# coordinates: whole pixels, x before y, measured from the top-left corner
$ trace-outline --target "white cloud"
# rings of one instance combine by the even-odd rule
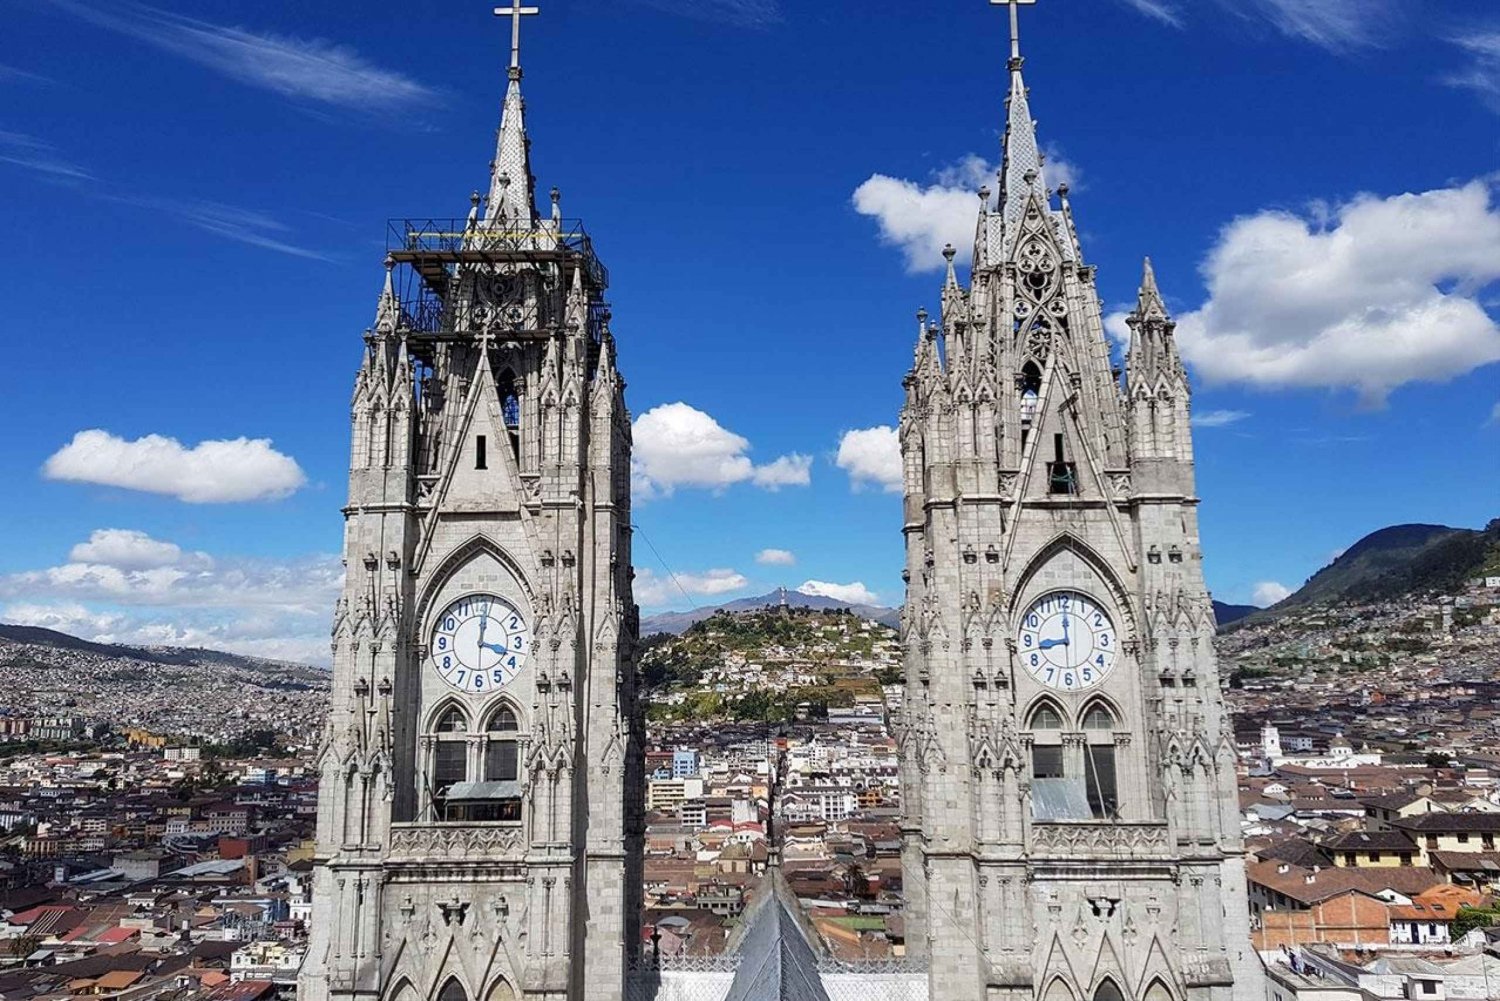
[[[758,564],[776,566],[792,566],[796,564],[796,557],[791,551],[782,549],[768,548],[760,551],[755,558]],[[1500,409],[1499,404],[1496,409]]]
[[[748,579],[733,569],[718,568],[696,573],[657,574],[649,568],[638,568],[633,583],[633,595],[638,604],[647,608],[658,608],[684,603],[695,604],[699,598],[720,596],[744,589],[749,583]]]
[[[667,12],[705,21],[717,22],[743,28],[768,28],[783,21],[783,17],[778,0],[637,0],[645,5]]]
[[[205,647],[258,656],[320,664],[329,662],[328,623],[343,582],[343,568],[335,556],[313,556],[287,561],[225,557],[218,559],[130,530],[107,529],[94,532],[87,541],[73,547],[66,564],[0,575],[0,620],[55,629],[98,642]]]
[[[1175,4],[1164,0],[1120,0],[1125,4],[1142,14],[1173,27],[1182,27],[1181,13]]]
[[[1054,144],[1047,144],[1043,152],[1045,181],[1050,189],[1059,190],[1065,186],[1069,188],[1072,195],[1085,190],[1082,171],[1076,164],[1066,158],[1059,147]]]
[[[879,600],[878,595],[871,591],[861,582],[854,582],[845,584],[812,580],[808,580],[795,589],[799,592],[806,595],[826,597],[856,605],[870,605],[877,604]]]
[[[1221,409],[1202,412],[1193,416],[1192,423],[1194,427],[1213,428],[1222,427],[1241,421],[1250,416],[1249,411]]]
[[[48,479],[97,484],[172,496],[189,503],[216,503],[283,498],[305,485],[306,477],[294,459],[273,449],[270,439],[207,440],[189,448],[174,439],[154,434],[129,442],[99,428],[77,432],[72,441],[50,457],[42,468]]]
[[[868,485],[876,486],[887,492],[900,492],[903,487],[903,472],[898,434],[892,426],[883,426],[847,431],[841,437],[836,459],[837,466],[848,473],[852,489],[857,491]]]
[[[1491,410],[1487,424],[1492,425],[1500,425],[1500,402],[1497,402]]]
[[[970,260],[979,207],[976,192],[985,185],[995,192],[997,166],[971,152],[952,164],[934,171],[928,184],[875,173],[855,189],[851,200],[856,213],[877,219],[882,242],[902,250],[908,273],[932,272],[944,268],[943,248],[950,243],[957,252],[956,263],[963,264]],[[1080,169],[1064,157],[1059,147],[1048,145],[1044,151],[1046,184],[1055,190],[1065,184],[1074,191],[1082,190]]]
[[[981,158],[971,155],[955,166],[941,172],[927,185],[878,173],[873,174],[854,191],[851,201],[857,213],[877,219],[882,242],[899,248],[905,257],[908,274],[939,270],[945,266],[942,252],[945,244],[952,244],[964,261],[970,257],[979,204],[975,193],[986,180],[972,176],[985,164]]]
[[[100,529],[93,532],[88,541],[75,545],[70,552],[69,559],[72,563],[99,564],[123,570],[144,570],[188,564],[198,567],[211,566],[212,561],[207,554],[199,552],[187,554],[176,544],[154,539],[142,531],[117,529]]]
[[[1455,37],[1450,40],[1465,52],[1469,60],[1466,65],[1444,77],[1444,82],[1452,86],[1474,91],[1487,106],[1500,114],[1500,28],[1468,35]]]
[[[1244,16],[1258,15],[1286,36],[1303,40],[1335,52],[1380,45],[1401,9],[1397,0],[1221,0],[1227,7]]]
[[[1255,583],[1252,594],[1252,603],[1261,607],[1268,607],[1282,601],[1293,593],[1293,590],[1278,582],[1272,581]]]
[[[152,212],[169,216],[205,232],[256,247],[310,260],[331,261],[333,257],[286,241],[292,229],[279,220],[265,213],[209,200],[126,195],[100,195],[108,200],[135,206]]]
[[[93,179],[93,175],[85,168],[65,158],[52,143],[27,134],[0,130],[0,163],[6,163],[21,167],[40,175],[45,179],[60,182],[73,182]]]
[[[1500,329],[1477,300],[1480,291],[1500,277],[1500,211],[1491,206],[1491,182],[1480,179],[1458,187],[1382,198],[1367,194],[1335,207],[1315,206],[1305,216],[1275,210],[1236,220],[1225,228],[1202,268],[1211,295],[1202,308],[1181,317],[1176,331],[1183,354],[1198,375],[1211,382],[1238,382],[1266,388],[1306,387],[1353,388],[1371,405],[1380,405],[1389,391],[1410,381],[1441,382],[1500,359]],[[1114,315],[1108,324],[1114,337],[1122,331],[1122,316]]]
[[[438,100],[438,92],[401,73],[377,67],[348,47],[317,39],[301,39],[211,23],[127,0],[103,7],[75,0],[50,0],[52,5],[90,23],[127,36],[206,67],[231,79],[285,96],[358,112],[418,108]]]
[[[756,468],[752,476],[752,481],[755,485],[774,492],[779,490],[782,486],[810,486],[810,471],[813,459],[809,456],[793,453],[781,457],[768,464]]]
[[[709,415],[683,402],[660,405],[638,416],[632,426],[633,437],[632,482],[637,499],[671,495],[677,487],[693,487],[720,490],[747,480],[767,490],[777,490],[784,486],[804,486],[810,483],[811,457],[793,453],[757,467],[748,456],[749,441],[723,427]]]

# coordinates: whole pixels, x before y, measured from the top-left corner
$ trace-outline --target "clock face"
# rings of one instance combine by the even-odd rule
[[[531,630],[522,613],[504,598],[484,593],[465,596],[454,601],[441,612],[434,624],[429,644],[431,667],[449,686],[468,693],[485,693],[507,685],[523,667],[531,645]]]
[[[1022,618],[1017,639],[1017,648],[1024,667],[1044,686],[1065,691],[1076,691],[1091,688],[1103,682],[1115,666],[1119,638],[1108,614],[1091,596],[1075,591],[1056,591],[1042,596],[1033,602]]]

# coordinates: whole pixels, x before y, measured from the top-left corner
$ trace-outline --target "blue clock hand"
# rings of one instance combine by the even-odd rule
[[[1038,645],[1039,649],[1046,650],[1059,646],[1068,646],[1069,642],[1066,637],[1059,640],[1042,640]]]
[[[505,654],[510,652],[507,646],[488,643],[482,643],[480,645],[481,647],[501,654]]]

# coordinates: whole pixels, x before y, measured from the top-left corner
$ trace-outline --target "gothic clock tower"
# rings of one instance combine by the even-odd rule
[[[907,598],[903,625],[907,692],[901,727],[909,949],[929,962],[931,997],[955,1001],[1225,1001],[1263,997],[1260,963],[1250,947],[1233,746],[1211,643],[1216,624],[1202,573],[1187,380],[1149,260],[1139,290],[1125,372],[1113,368],[1092,267],[1083,256],[1066,189],[1048,190],[1022,74],[1014,0],[1009,0],[1012,34],[1004,155],[996,191],[981,190],[969,288],[958,284],[950,246],[939,323],[919,313],[918,341],[899,426],[904,467]]]
[[[632,598],[629,499],[630,431],[604,297],[608,276],[581,224],[562,217],[557,189],[539,213],[525,125],[518,51],[520,16],[537,12],[512,0],[512,58],[487,198],[475,193],[467,217],[392,223],[384,286],[353,390],[349,500],[345,512],[346,585],[333,619],[333,708],[322,754],[312,938],[299,989],[303,1001],[569,1001],[620,999],[636,942],[640,887],[641,738],[632,673],[638,614]]]

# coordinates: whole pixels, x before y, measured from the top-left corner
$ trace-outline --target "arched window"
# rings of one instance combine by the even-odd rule
[[[509,704],[501,704],[490,716],[486,729],[483,758],[484,766],[483,782],[476,787],[473,800],[467,806],[466,818],[478,821],[519,821],[521,808],[519,719],[515,710]]]
[[[447,708],[439,715],[434,725],[433,758],[431,777],[432,794],[434,801],[440,812],[445,814],[446,802],[452,786],[468,781],[468,737],[469,719],[460,707],[454,705]]]
[[[456,977],[450,977],[443,986],[437,996],[437,1001],[468,1001],[467,993]]]
[[[1021,443],[1024,448],[1036,415],[1041,385],[1041,373],[1034,362],[1027,362],[1022,370],[1020,380],[1020,405]]]
[[[505,369],[497,382],[497,388],[501,402],[502,418],[509,436],[513,452],[519,460],[521,413],[521,406],[516,377],[511,370]]]
[[[515,711],[503,705],[491,718],[488,728],[488,741],[486,751],[485,781],[489,782],[508,781],[513,782],[519,780],[519,763],[517,735],[519,727]]]
[[[1119,819],[1119,795],[1114,731],[1117,725],[1115,716],[1103,702],[1093,702],[1084,712],[1082,722],[1084,732],[1083,761],[1086,794],[1091,814],[1096,819]]]
[[[1094,703],[1084,714],[1082,725],[1085,730],[1112,731],[1115,727],[1114,716],[1103,703]]]
[[[1044,1001],[1074,1001],[1074,994],[1061,977],[1056,977],[1050,984],[1044,997]]]
[[[1039,781],[1041,798],[1046,799],[1050,787],[1046,783],[1064,780],[1066,776],[1064,753],[1060,732],[1063,728],[1063,716],[1059,708],[1049,701],[1044,701],[1033,710],[1029,718],[1028,727],[1033,733],[1032,752],[1032,778],[1035,789]]]
[[[1029,724],[1029,729],[1036,730],[1060,730],[1064,727],[1062,717],[1056,706],[1049,702],[1043,702],[1032,714]]]
[[[1106,978],[1096,989],[1093,995],[1093,1001],[1125,1001],[1124,995],[1116,983],[1111,979]]]

